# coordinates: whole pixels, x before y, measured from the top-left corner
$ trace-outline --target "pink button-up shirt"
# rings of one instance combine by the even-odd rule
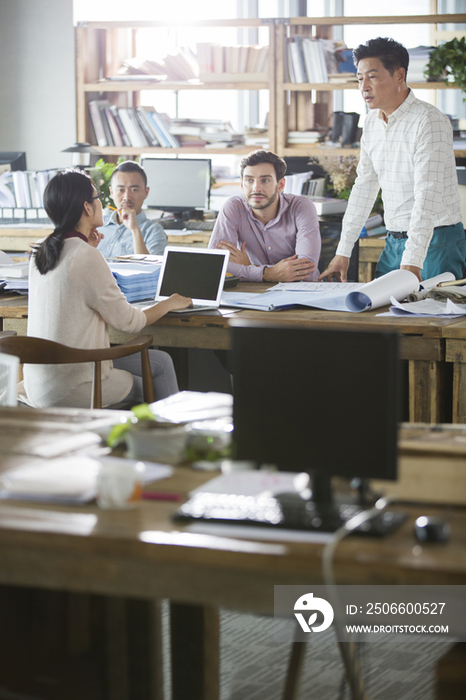
[[[239,250],[242,243],[246,242],[246,251],[251,262],[250,267],[230,262],[227,270],[244,281],[261,282],[264,268],[274,265],[283,259],[295,255],[310,259],[316,266],[312,273],[307,277],[305,281],[316,281],[319,275],[317,267],[321,249],[321,240],[317,214],[314,204],[307,197],[280,193],[279,198],[279,209],[276,217],[265,225],[254,216],[251,208],[241,196],[234,196],[227,200],[219,214],[208,247],[213,248],[223,240],[235,244]]]

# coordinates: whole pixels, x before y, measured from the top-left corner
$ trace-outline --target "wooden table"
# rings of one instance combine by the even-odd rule
[[[31,653],[22,657],[18,683],[32,667],[37,675],[31,687],[15,689],[55,700],[65,697],[116,700],[133,697],[143,700],[161,699],[161,684],[158,601],[167,597],[172,603],[174,700],[218,700],[218,607],[267,615],[273,614],[274,585],[309,585],[321,583],[322,544],[264,542],[190,533],[170,519],[178,504],[165,501],[142,501],[131,511],[104,511],[92,505],[74,508],[0,501],[0,634],[8,634],[0,659],[2,679],[15,677],[14,654],[22,642]],[[399,531],[384,540],[351,538],[340,544],[335,557],[335,574],[338,584],[466,584],[466,509],[439,508],[451,524],[453,536],[447,545],[414,546],[413,519],[419,515],[438,512],[438,507],[408,507],[409,518]],[[210,477],[180,466],[172,477],[156,484],[157,491],[178,492],[183,499],[190,490]],[[73,696],[63,692],[73,686]],[[0,455],[0,471],[6,460]]]
[[[401,333],[401,358],[408,361],[409,401],[409,419],[415,422],[448,422],[452,420],[452,383],[450,362],[457,363],[456,359],[445,361],[445,347],[447,330],[458,323],[457,319],[381,317],[377,316],[383,309],[361,313],[330,312],[305,308],[274,313],[257,311],[221,312],[217,311],[194,314],[167,315],[155,324],[144,329],[144,333],[152,333],[155,345],[168,348],[230,349],[230,318],[242,318],[279,323],[291,326],[301,325],[312,328],[339,328],[386,331],[395,331]],[[20,334],[26,334],[27,312],[27,298],[15,296],[0,298],[0,317],[3,321],[3,330],[14,330]],[[269,286],[265,284],[244,283],[237,286],[238,291],[265,291]],[[110,335],[111,342],[121,343],[134,336],[111,330]],[[453,420],[459,420],[463,413],[453,410]]]

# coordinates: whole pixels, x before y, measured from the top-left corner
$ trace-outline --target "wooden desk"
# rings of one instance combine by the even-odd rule
[[[41,228],[28,228],[25,224],[24,228],[13,227],[11,228],[0,226],[0,250],[7,251],[20,251],[29,252],[32,246],[40,239],[45,237],[51,233],[53,229],[49,225],[45,225]],[[185,235],[170,235],[170,229],[166,230],[169,245],[194,245],[200,247],[207,247],[212,231],[191,232],[187,231]]]
[[[166,502],[142,501],[131,511],[102,511],[92,505],[74,508],[0,501],[0,587],[1,630],[15,629],[9,648],[16,648],[18,635],[32,633],[38,665],[51,653],[62,655],[63,663],[81,690],[88,681],[87,697],[75,690],[74,698],[159,700],[162,696],[159,659],[157,601],[169,597],[173,606],[174,700],[218,700],[218,625],[217,607],[269,615],[273,613],[274,585],[309,585],[322,583],[320,544],[264,542],[190,533],[170,520],[177,504]],[[438,510],[424,506],[409,508],[409,520],[395,534],[384,540],[351,538],[340,544],[335,557],[335,573],[338,584],[466,584],[466,510],[448,508],[447,517],[453,528],[449,544],[414,546],[413,518]],[[177,468],[173,477],[157,484],[157,490],[177,491],[184,498],[190,490],[210,477],[186,468]],[[58,685],[53,687],[53,678],[36,680],[36,694],[46,698],[64,698],[59,669],[54,668]],[[200,663],[194,670],[197,691],[190,684],[186,656],[182,667],[177,665],[189,639]],[[96,660],[104,665],[98,671],[107,673],[105,687],[100,694],[89,682],[97,675]],[[5,648],[0,663],[4,667],[12,652]],[[103,627],[106,637],[95,639],[95,630]],[[34,604],[47,613],[46,619],[38,617]],[[57,639],[63,639],[64,648],[56,650]],[[23,604],[31,605],[27,614],[21,613]],[[43,653],[40,643],[50,645]],[[6,457],[0,457],[0,470]]]
[[[457,319],[378,317],[379,310],[361,313],[330,312],[305,308],[274,313],[254,311],[242,311],[223,314],[219,312],[204,312],[200,314],[167,315],[154,325],[144,329],[144,333],[153,333],[155,346],[172,348],[230,349],[229,322],[231,318],[246,318],[295,326],[302,325],[312,328],[341,328],[385,331],[398,331],[401,335],[401,358],[409,361],[409,418],[415,422],[449,422],[452,418],[452,383],[450,366],[445,359],[445,345],[446,329],[457,324]],[[14,330],[20,334],[26,334],[27,312],[27,297],[0,297],[0,317],[3,321],[3,330]],[[265,284],[242,283],[237,287],[238,291],[265,291],[269,286]],[[111,342],[118,343],[124,342],[133,336],[111,330],[110,335]],[[454,416],[461,416],[456,412]]]

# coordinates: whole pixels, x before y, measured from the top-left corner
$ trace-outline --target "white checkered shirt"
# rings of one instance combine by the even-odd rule
[[[411,90],[407,97],[397,110],[390,115],[386,124],[379,110],[373,110],[367,116],[362,140],[358,176],[353,187],[343,222],[341,238],[336,253],[348,257],[370,213],[378,192],[381,187],[385,214],[385,225],[389,231],[408,232],[408,238],[402,260],[402,264],[422,267],[430,242],[434,227],[458,224],[461,218],[457,176],[452,141],[452,129],[449,119],[435,107],[417,99]]]

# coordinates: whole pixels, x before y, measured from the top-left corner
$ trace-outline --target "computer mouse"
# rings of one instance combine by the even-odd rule
[[[437,516],[419,516],[415,522],[415,535],[418,541],[424,543],[442,543],[448,541],[451,529],[450,525]]]

